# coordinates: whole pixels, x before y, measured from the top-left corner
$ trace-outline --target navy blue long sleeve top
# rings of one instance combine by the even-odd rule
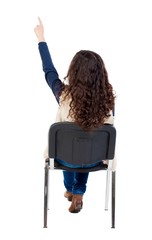
[[[59,78],[58,73],[55,67],[54,66],[49,50],[46,42],[39,42],[38,46],[39,48],[40,55],[41,57],[43,70],[45,74],[45,78],[47,83],[51,89],[58,103],[59,103],[59,99],[62,89],[63,84],[61,80]]]

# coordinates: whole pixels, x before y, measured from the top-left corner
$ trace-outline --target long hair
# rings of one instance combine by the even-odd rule
[[[113,110],[115,97],[113,92],[113,88],[108,79],[108,75],[106,70],[105,65],[101,57],[96,53],[92,51],[84,50],[80,50],[82,51],[77,52],[73,58],[70,65],[68,70],[67,75],[64,79],[68,79],[68,85],[64,85],[64,95],[63,102],[67,98],[71,98],[70,105],[70,109],[69,114],[72,119],[81,127],[86,130],[94,129],[104,124],[105,119],[109,117],[110,110]]]

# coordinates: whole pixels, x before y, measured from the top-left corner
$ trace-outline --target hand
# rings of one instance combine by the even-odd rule
[[[38,16],[39,25],[37,25],[34,29],[34,31],[38,39],[38,42],[45,42],[44,33],[44,28],[41,20]]]

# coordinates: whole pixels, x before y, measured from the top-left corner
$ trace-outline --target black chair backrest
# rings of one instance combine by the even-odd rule
[[[70,122],[59,122],[51,125],[49,132],[48,140],[49,150],[49,158],[55,158],[60,159],[68,163],[81,165],[82,167],[87,164],[95,163],[102,160],[107,160],[105,159],[111,160],[114,158],[115,152],[116,134],[116,130],[114,126],[109,124],[106,124],[99,128],[95,130],[88,131],[82,130],[79,126],[74,123]]]

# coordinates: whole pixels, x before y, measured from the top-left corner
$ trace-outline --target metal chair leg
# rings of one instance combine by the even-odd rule
[[[111,171],[107,170],[106,184],[106,188],[105,199],[105,210],[108,210],[109,196],[109,192],[110,178],[110,172]]]
[[[116,180],[116,172],[114,171],[112,171],[112,228],[115,228],[115,190],[116,186],[115,188]]]
[[[48,159],[46,159],[45,164],[45,169],[44,184],[44,228],[47,228],[47,221],[48,205],[48,194],[49,178],[49,170],[50,160]]]

